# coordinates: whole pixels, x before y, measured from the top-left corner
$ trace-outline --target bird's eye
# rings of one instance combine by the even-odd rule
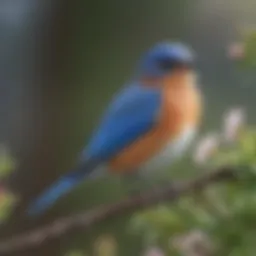
[[[162,59],[158,61],[158,64],[161,70],[166,71],[170,70],[174,67],[175,67],[177,63],[175,63],[177,62],[169,59]]]
[[[163,60],[159,60],[158,64],[159,64],[160,69],[164,71],[169,71],[175,68],[186,69],[191,69],[193,66],[193,64],[189,62],[183,62],[175,60],[165,59],[161,59]]]

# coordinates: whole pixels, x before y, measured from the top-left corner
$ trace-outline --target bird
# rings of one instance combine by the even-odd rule
[[[79,155],[77,166],[59,179],[34,200],[29,206],[27,211],[29,216],[37,216],[44,213],[60,198],[64,196],[84,180],[88,180],[100,170],[105,173],[116,175],[135,175],[141,173],[147,173],[168,166],[188,148],[199,129],[202,117],[202,95],[198,81],[195,51],[184,43],[173,41],[158,42],[150,48],[140,57],[130,81],[125,84],[114,96],[103,114],[97,127],[93,132],[89,142]]]

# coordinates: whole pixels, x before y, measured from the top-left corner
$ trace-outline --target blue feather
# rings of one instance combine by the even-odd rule
[[[155,125],[160,110],[161,102],[161,89],[145,87],[135,84],[124,89],[121,94],[117,95],[112,104],[107,111],[98,129],[94,134],[87,148],[85,149],[84,154],[87,157],[99,158],[106,161],[149,131]]]
[[[113,102],[107,110],[98,129],[94,134],[88,147],[82,152],[81,161],[80,167],[76,168],[74,171],[63,177],[42,194],[28,209],[28,214],[32,216],[37,215],[42,213],[52,206],[57,199],[66,194],[80,182],[89,176],[100,163],[105,163],[123,149],[150,130],[156,122],[160,107],[161,101],[161,91],[156,88],[148,88],[135,84],[126,87],[121,93],[117,95]]]
[[[79,181],[80,180],[68,180],[70,179],[64,177],[54,184],[35,201],[28,209],[28,215],[31,216],[36,216],[42,213],[52,206],[57,199],[62,196],[69,192],[72,188],[76,186]]]
[[[44,192],[28,207],[28,211],[27,212],[29,216],[36,216],[41,214],[44,212],[54,204],[57,199],[65,195],[77,185],[84,179],[89,176],[99,163],[96,159],[96,161],[92,159],[88,159],[87,161],[81,162],[79,166],[74,170],[65,175],[52,185]]]

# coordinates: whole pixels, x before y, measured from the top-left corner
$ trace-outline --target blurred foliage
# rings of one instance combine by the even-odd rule
[[[4,146],[1,146],[0,149],[0,178],[2,178],[6,176],[14,169],[15,165],[14,159],[10,156],[10,154]]]
[[[73,251],[69,253],[64,256],[86,256],[86,254],[80,251]]]
[[[210,256],[214,255],[223,256],[229,255],[234,256],[240,256],[244,255],[251,256],[255,255],[256,245],[256,185],[256,128],[248,126],[245,122],[245,114],[237,109],[232,109],[225,117],[222,129],[215,138],[219,142],[213,144],[218,146],[217,150],[212,151],[210,147],[204,149],[209,150],[211,154],[202,153],[207,157],[206,162],[195,162],[201,170],[201,174],[221,166],[233,166],[238,179],[228,182],[215,184],[210,186],[203,191],[192,193],[179,199],[178,201],[171,204],[160,204],[150,209],[136,213],[132,216],[128,229],[131,234],[141,235],[144,239],[143,250],[149,253],[139,255],[152,256],[168,255],[173,256]],[[117,251],[118,247],[115,238],[109,234],[98,238],[94,244],[93,249],[93,255],[100,256],[113,256],[118,255]],[[82,256],[86,254],[78,252],[74,252],[67,256]],[[162,249],[156,250],[149,248],[160,248]],[[199,142],[197,148],[201,147]],[[203,141],[207,136],[202,138]]]
[[[208,162],[208,166],[214,167],[230,165],[236,169],[238,178],[235,182],[214,185],[201,192],[181,198],[178,202],[170,205],[161,205],[150,210],[146,210],[135,215],[131,220],[132,232],[141,233],[144,237],[145,247],[159,245],[166,251],[166,255],[204,256],[211,255],[225,256],[228,255],[236,256],[246,255],[251,256],[255,255],[256,247],[256,185],[256,129],[252,127],[248,127],[239,131],[239,135],[233,143],[228,143],[220,136],[221,143],[218,149]],[[203,235],[200,235],[194,230],[198,230]]]
[[[96,256],[117,256],[117,245],[116,241],[114,237],[110,235],[103,235],[99,237],[98,237],[95,242],[93,248],[93,255]],[[72,251],[65,256],[87,256],[88,254],[84,252],[80,251]]]
[[[117,256],[117,245],[115,239],[110,235],[105,235],[107,236],[102,236],[97,239],[94,246],[94,251],[96,256]]]
[[[241,29],[242,40],[244,49],[244,56],[243,58],[239,60],[240,67],[244,69],[255,69],[256,67],[256,27],[252,28],[245,27]]]
[[[0,180],[0,223],[7,219],[10,214],[17,199],[11,192],[9,192],[6,186],[3,181]],[[14,159],[10,156],[10,154],[6,148],[7,147],[1,146],[0,151],[0,178],[3,179],[14,169],[15,165]]]
[[[11,212],[13,208],[14,204],[16,201],[16,197],[12,194],[7,191],[3,190],[0,195],[0,223],[7,219]]]

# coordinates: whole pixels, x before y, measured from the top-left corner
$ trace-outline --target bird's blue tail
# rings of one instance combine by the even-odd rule
[[[27,212],[29,216],[37,216],[43,213],[54,204],[56,200],[68,193],[70,191],[85,178],[89,175],[96,166],[89,164],[84,164],[86,165],[81,165],[80,167],[59,179],[58,181],[51,186],[30,205]]]

